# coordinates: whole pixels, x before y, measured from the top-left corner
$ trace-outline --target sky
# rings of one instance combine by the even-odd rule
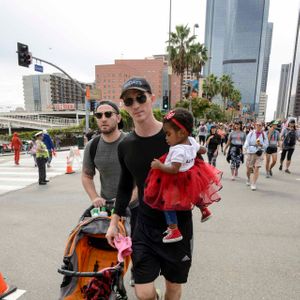
[[[41,74],[34,71],[33,64],[28,69],[18,66],[16,50],[17,42],[27,44],[33,56],[54,63],[78,80],[85,82],[93,82],[95,78],[95,65],[102,64],[113,64],[115,59],[139,59],[166,52],[166,42],[168,38],[170,12],[169,8],[170,0],[101,0],[42,0],[0,0],[0,111],[4,109],[24,106],[22,76],[26,75]],[[297,16],[299,8],[299,0],[270,0],[269,21],[274,23],[267,92],[269,98],[267,108],[267,120],[271,120],[276,108],[279,84],[281,65],[292,62],[296,32]],[[171,0],[172,4],[171,17],[171,31],[175,30],[175,25],[187,25],[193,30],[195,23],[200,26],[194,30],[198,41],[204,44],[205,18],[206,0]],[[45,73],[58,72],[53,67],[43,64]]]

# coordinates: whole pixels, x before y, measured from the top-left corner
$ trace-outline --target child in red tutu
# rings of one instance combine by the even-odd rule
[[[163,239],[163,243],[170,243],[179,241],[183,238],[178,228],[177,221],[176,210],[190,210],[196,205],[202,211],[202,223],[212,215],[207,206],[216,201],[220,201],[220,197],[217,192],[222,188],[220,181],[222,173],[217,169],[198,158],[203,150],[194,138],[190,137],[193,127],[193,117],[190,112],[182,108],[178,108],[169,112],[165,117],[163,121],[163,127],[166,134],[166,140],[170,147],[169,152],[158,159],[154,159],[151,164],[151,169],[147,178],[144,193],[144,201],[153,208],[163,210],[165,214],[166,220],[168,227],[166,235]]]

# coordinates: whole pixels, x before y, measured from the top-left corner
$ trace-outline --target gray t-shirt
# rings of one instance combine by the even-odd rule
[[[115,142],[109,143],[105,142],[101,137],[99,140],[95,157],[93,162],[91,161],[90,150],[92,140],[88,142],[85,148],[84,153],[83,164],[82,171],[93,176],[96,174],[95,167],[99,172],[100,176],[101,190],[101,197],[107,200],[112,199],[116,197],[120,174],[120,170],[121,172],[118,156],[118,147],[119,143],[123,140],[126,134],[122,132],[120,136]]]
[[[246,134],[244,132],[240,131],[232,131],[229,135],[230,144],[238,146],[236,145],[242,146],[244,143],[246,139]]]
[[[269,132],[268,130],[267,134],[269,141],[269,147],[276,148],[278,144],[278,142],[280,139],[280,135],[278,130],[274,130],[271,135],[269,140]]]

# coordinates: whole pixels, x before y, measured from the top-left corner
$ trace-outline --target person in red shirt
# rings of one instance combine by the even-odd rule
[[[14,156],[15,164],[18,165],[19,165],[20,156],[20,152],[22,148],[22,142],[19,137],[18,135],[19,134],[15,132],[13,135],[11,142],[12,151],[13,149],[14,151]]]

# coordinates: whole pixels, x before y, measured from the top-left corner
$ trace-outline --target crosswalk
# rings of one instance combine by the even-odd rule
[[[33,157],[28,154],[23,154],[20,158],[20,165],[14,165],[14,156],[0,156],[0,195],[12,191],[21,189],[30,185],[38,182],[38,170],[36,166],[35,168]],[[57,152],[56,157],[53,157],[50,168],[47,168],[47,178],[50,179],[56,176],[60,175],[65,174],[66,170],[67,156],[69,155],[69,151],[63,151]],[[80,157],[74,161],[73,166],[73,171],[81,171],[81,159]],[[80,150],[80,156],[83,157],[83,150]]]

